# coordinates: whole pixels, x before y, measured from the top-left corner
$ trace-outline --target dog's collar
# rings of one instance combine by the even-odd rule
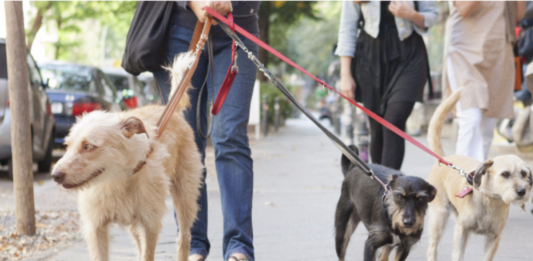
[[[133,170],[132,176],[133,175],[140,171],[146,163],[148,158],[151,154],[153,152],[153,148],[151,146],[150,149],[146,154],[146,159],[144,160],[139,161],[139,162]]]
[[[465,177],[468,184],[469,185],[473,187],[474,187],[474,186],[473,182],[474,184],[475,171],[472,171]]]

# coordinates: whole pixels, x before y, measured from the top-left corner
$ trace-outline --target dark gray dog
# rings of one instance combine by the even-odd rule
[[[428,204],[434,199],[437,192],[435,188],[421,178],[405,175],[399,171],[379,165],[368,164],[379,179],[388,182],[389,192],[384,196],[384,188],[375,180],[369,178],[361,169],[354,165],[343,155],[341,161],[342,168],[345,178],[342,185],[341,196],[337,205],[335,219],[335,228],[336,250],[339,260],[344,260],[349,240],[361,220],[370,234],[365,242],[364,255],[364,261],[373,261],[377,250],[382,248],[379,260],[387,260],[392,249],[397,247],[395,260],[405,260],[409,253],[410,249],[421,237],[424,224],[424,219]],[[349,146],[354,152],[359,153],[354,145]]]

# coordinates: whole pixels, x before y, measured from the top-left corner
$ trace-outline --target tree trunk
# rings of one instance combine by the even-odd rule
[[[11,139],[13,175],[14,185],[16,226],[17,233],[23,235],[35,235],[35,207],[34,202],[32,152],[30,124],[29,89],[29,79],[27,61],[26,59],[27,55],[23,19],[23,13],[22,2],[4,1],[7,28],[6,33],[6,49],[8,73],[8,81],[11,115]]]
[[[46,11],[51,8],[52,3],[50,2],[49,1],[48,5],[42,8],[38,8],[37,14],[36,15],[33,21],[32,26],[30,30],[27,34],[28,48],[31,51],[32,46],[38,32],[42,25],[43,20],[43,16]]]
[[[60,47],[61,41],[59,32],[61,31],[62,22],[61,17],[61,15],[60,14],[56,20],[57,24],[58,37],[58,41],[55,45],[55,54],[54,56],[55,60],[58,60],[59,58]]]
[[[260,40],[269,45],[269,26],[270,22],[269,20],[270,14],[271,2],[263,1],[258,12],[258,16],[259,36]],[[260,47],[259,49],[258,58],[261,63],[267,66],[268,62],[268,55],[269,55],[267,51]],[[258,71],[257,77],[262,83],[268,80],[262,72]]]

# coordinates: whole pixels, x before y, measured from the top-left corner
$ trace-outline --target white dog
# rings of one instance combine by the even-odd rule
[[[430,240],[426,260],[433,261],[437,260],[437,246],[446,226],[450,213],[454,213],[456,220],[452,261],[463,260],[467,241],[471,232],[486,235],[484,261],[492,260],[498,247],[501,234],[508,218],[510,203],[523,206],[529,197],[533,181],[531,171],[520,158],[514,155],[499,156],[482,163],[465,156],[454,155],[444,158],[449,162],[468,171],[475,171],[472,176],[473,184],[468,186],[466,179],[458,174],[456,170],[436,163],[431,170],[428,180],[437,190],[436,198],[429,204],[429,232]],[[443,155],[440,139],[442,124],[446,117],[460,97],[460,90],[453,94],[438,107],[430,123],[428,137],[431,149],[438,154]],[[462,199],[454,195],[469,186],[473,191]]]
[[[157,128],[156,124],[165,107],[161,106],[147,106],[127,112],[112,113],[100,111],[91,112],[79,118],[66,138],[67,150],[65,154],[57,163],[52,172],[53,179],[65,188],[78,190],[79,200],[79,209],[83,225],[83,233],[88,245],[92,260],[108,260],[108,225],[112,223],[127,226],[137,246],[140,260],[154,260],[155,250],[163,216],[166,210],[165,199],[170,190],[179,223],[178,250],[178,260],[187,261],[190,244],[190,229],[196,217],[198,208],[197,203],[203,168],[192,130],[181,113],[189,104],[189,97],[185,94],[177,110],[173,115],[161,137],[156,139]],[[193,57],[189,53],[178,56],[172,69],[172,87],[175,89],[189,64],[193,62]]]

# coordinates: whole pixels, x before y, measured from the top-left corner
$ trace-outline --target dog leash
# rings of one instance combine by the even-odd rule
[[[213,18],[208,17],[206,23],[197,22],[189,48],[189,51],[193,51],[193,55],[195,59],[186,70],[177,88],[171,97],[157,123],[158,130],[155,139],[159,139],[171,118],[184,94],[196,69],[203,49],[208,37]],[[146,159],[140,161],[132,171],[132,175],[133,175],[140,171],[146,164],[149,157],[153,151],[152,146],[147,154],[146,152]],[[207,135],[204,135],[200,128],[198,128],[200,136],[203,138],[210,137],[212,126],[207,128],[209,129]],[[211,67],[213,67],[212,56],[212,43],[208,42],[209,50],[210,59]],[[207,77],[202,86],[202,91],[207,79]]]
[[[456,170],[462,177],[466,178],[469,176],[465,170],[447,161],[407,134],[378,115],[359,104],[353,100],[347,97],[298,65],[259,39],[233,23],[209,7],[206,7],[205,10],[216,19],[221,22],[220,25],[231,38],[236,41],[241,49],[246,50],[243,44],[233,31],[235,31],[257,44],[269,52],[313,79],[323,86],[336,93],[364,112],[378,122],[401,137],[437,159],[441,163]],[[265,68],[252,53],[248,51],[248,56],[265,75],[294,103],[295,102],[286,94],[290,94],[287,89],[286,93],[281,87],[285,88],[278,79]],[[332,139],[337,146],[353,163],[362,167],[371,177],[375,177],[368,167],[363,166],[363,161],[354,157],[356,153],[348,153],[351,152],[339,139],[339,143]],[[303,110],[299,108],[309,118],[320,127],[318,122],[309,117]],[[376,178],[385,189],[387,185],[376,177]],[[331,138],[326,132],[327,130],[321,128],[327,135]],[[231,30],[227,27],[231,25]]]
[[[360,167],[362,171],[366,173],[369,177],[378,181],[384,189],[384,195],[389,191],[387,184],[386,184],[374,174],[370,167],[353,151],[340,140],[337,136],[332,133],[325,127],[302,105],[298,101],[291,93],[281,82],[281,81],[260,63],[256,56],[246,47],[232,29],[223,23],[219,23],[219,25],[234,41],[236,46],[245,52],[248,57],[269,80],[308,118],[326,135],[351,162]],[[219,99],[219,97],[225,97],[227,94],[218,94],[217,100],[220,100],[219,104],[223,104],[224,98]],[[229,88],[225,90],[228,92]],[[220,92],[222,92],[221,88]]]
[[[208,37],[212,22],[213,17],[208,17],[205,23],[202,23],[198,21],[189,47],[189,51],[193,51],[193,55],[195,58],[194,62],[188,67],[184,74],[184,76],[178,86],[176,92],[174,92],[168,103],[165,107],[164,111],[161,116],[157,124],[158,130],[156,138],[157,140],[160,137],[168,123],[172,115],[176,109],[187,88],[194,73],[198,64],[199,60],[201,54]]]

